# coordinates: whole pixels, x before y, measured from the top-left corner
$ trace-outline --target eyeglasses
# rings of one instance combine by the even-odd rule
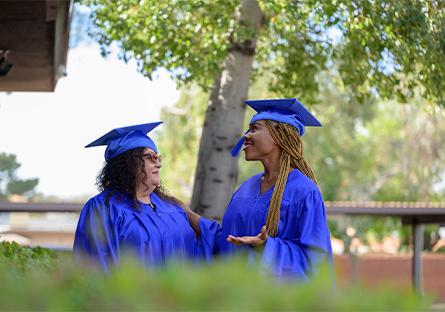
[[[142,157],[149,160],[153,163],[157,163],[158,161],[159,163],[163,160],[162,159],[161,155],[149,153],[145,153],[147,154],[142,154]]]

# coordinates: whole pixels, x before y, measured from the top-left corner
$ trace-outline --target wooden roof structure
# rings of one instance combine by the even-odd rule
[[[8,51],[7,60],[14,67],[5,75],[0,77],[0,91],[12,92],[19,91],[54,91],[58,79],[66,75],[65,73],[69,38],[69,28],[73,4],[72,0],[0,0],[0,51]]]
[[[325,203],[326,207],[326,212],[328,215],[373,216],[388,216],[399,217],[403,224],[424,223],[445,223],[445,202],[398,202],[394,201],[390,202],[358,201],[332,201]]]

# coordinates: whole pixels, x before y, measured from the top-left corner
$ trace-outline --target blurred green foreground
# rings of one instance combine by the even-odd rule
[[[13,243],[2,242],[0,246],[0,310],[147,310],[286,310],[355,311],[359,310],[392,311],[417,311],[427,309],[431,304],[430,298],[420,298],[411,293],[389,288],[369,291],[358,287],[347,289],[335,288],[327,274],[320,273],[311,283],[278,282],[261,270],[251,265],[246,265],[245,259],[238,259],[227,261],[216,261],[211,265],[170,265],[164,268],[149,271],[127,262],[109,274],[105,274],[91,268],[74,264],[71,260],[71,254],[66,252],[56,252],[41,248],[26,248]]]

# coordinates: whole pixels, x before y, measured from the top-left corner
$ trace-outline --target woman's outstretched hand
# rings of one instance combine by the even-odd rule
[[[258,235],[254,236],[250,236],[236,237],[232,235],[228,235],[227,240],[229,242],[236,245],[245,245],[258,246],[264,244],[268,237],[266,226],[263,226],[260,233]]]

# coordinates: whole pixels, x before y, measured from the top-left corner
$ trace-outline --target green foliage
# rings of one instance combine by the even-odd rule
[[[109,274],[105,274],[87,265],[80,265],[72,262],[72,253],[55,252],[41,247],[34,248],[22,247],[15,243],[1,242],[0,250],[0,310],[138,310],[144,309],[161,310],[328,310],[333,311],[356,310],[396,310],[400,311],[421,310],[429,306],[430,298],[419,298],[413,294],[387,287],[379,289],[371,290],[356,286],[351,289],[333,288],[327,268],[323,268],[311,282],[302,284],[276,281],[262,269],[253,265],[246,265],[246,259],[218,260],[211,264],[171,264],[164,268],[149,271],[138,266],[130,258],[123,261],[122,265],[113,269]]]
[[[431,105],[424,99],[417,97],[407,106],[391,101],[370,100],[369,105],[353,105],[344,89],[340,89],[331,75],[326,75],[320,82],[319,104],[311,109],[323,123],[323,128],[308,128],[303,138],[305,154],[319,181],[325,200],[425,201],[440,200],[444,194],[444,190],[438,186],[445,170],[445,151],[441,140],[445,135],[445,109]],[[158,140],[161,152],[166,155],[162,174],[166,185],[171,191],[186,200],[190,198],[199,142],[208,95],[196,89],[190,91],[184,90],[182,99],[173,107],[163,111],[161,118],[166,121],[166,126]],[[263,170],[259,162],[247,162],[241,153],[239,161],[239,172],[238,185],[247,178]],[[260,79],[251,87],[249,98],[270,98],[276,96],[262,88],[264,81]],[[254,112],[249,109],[245,120],[246,126]]]
[[[441,199],[434,185],[440,181],[444,166],[440,138],[444,136],[444,111],[431,106],[427,99],[441,100],[445,79],[437,79],[445,73],[443,59],[444,17],[444,4],[437,2],[411,1],[407,3],[387,0],[373,1],[338,0],[333,2],[316,2],[260,1],[265,17],[265,23],[259,36],[254,68],[259,79],[249,94],[250,98],[282,96],[296,96],[306,103],[320,103],[313,109],[324,124],[323,128],[305,133],[306,156],[319,178],[325,200],[424,200]],[[235,28],[237,1],[124,1],[90,0],[83,2],[93,7],[94,34],[105,50],[112,42],[117,42],[125,58],[134,56],[140,63],[142,72],[149,77],[160,67],[166,67],[180,81],[195,81],[202,86],[208,86],[219,70],[232,40],[244,40],[244,30]],[[162,117],[173,132],[160,137],[163,152],[166,156],[164,170],[166,187],[185,199],[190,197],[198,143],[205,111],[206,95],[200,92],[199,99],[185,100],[176,107],[180,116],[164,111]],[[240,180],[261,170],[260,166],[240,160]],[[408,106],[381,99],[396,97],[403,101],[411,99]]]
[[[128,262],[106,274],[85,266],[80,267],[67,261],[45,271],[30,270],[19,276],[11,273],[10,266],[0,264],[0,310],[80,310],[154,310],[245,311],[294,310],[315,311],[390,310],[404,311],[425,310],[429,305],[429,299],[420,298],[411,293],[389,288],[372,290],[356,287],[349,289],[333,288],[331,281],[321,274],[308,283],[300,284],[289,282],[280,282],[251,265],[247,266],[244,258],[230,261],[217,261],[211,265],[172,265],[154,270],[145,270]]]
[[[215,75],[219,70],[229,45],[229,29],[233,28],[235,16],[236,1],[219,0],[211,1],[193,0],[157,1],[153,0],[139,1],[140,0],[119,1],[86,0],[82,2],[93,7],[94,11],[92,16],[95,26],[91,31],[101,44],[104,54],[108,53],[110,44],[115,41],[120,49],[122,59],[136,58],[141,73],[150,78],[158,68],[163,67],[170,71],[177,80],[186,82],[194,81],[203,86],[209,86]]]
[[[56,262],[56,256],[53,251],[40,247],[30,248],[21,246],[15,242],[11,243],[4,241],[0,243],[0,267],[4,266],[13,270],[13,274],[22,274],[31,270],[40,270],[52,268]]]
[[[398,97],[403,103],[414,96],[416,88],[424,98],[445,105],[443,93],[445,86],[445,5],[443,1],[349,0],[323,1],[258,1],[264,14],[264,21],[261,31],[255,34],[245,24],[237,21],[241,1],[231,0],[171,0],[165,1],[143,0],[114,1],[100,0],[85,0],[81,2],[93,8],[92,18],[94,23],[91,32],[101,45],[105,55],[113,43],[117,44],[124,60],[136,59],[143,74],[150,78],[160,67],[168,69],[178,82],[194,82],[203,87],[209,87],[220,70],[229,50],[257,37],[254,68],[257,78],[271,73],[268,88],[281,96],[295,96],[306,103],[315,103],[317,98],[319,74],[324,70],[338,69],[341,83],[350,95],[354,103],[368,101],[370,97],[376,95],[383,99]]]
[[[158,136],[156,140],[159,150],[163,157],[162,170],[163,186],[175,196],[184,201],[189,201],[191,197],[193,184],[194,174],[197,162],[197,154],[204,121],[204,114],[208,97],[206,93],[202,92],[199,88],[190,88],[192,89],[182,91],[180,98],[174,107],[167,107],[162,109],[161,114],[161,118],[164,122],[164,131]]]
[[[353,92],[365,96],[371,92],[376,92],[383,98],[392,98],[395,94],[403,102],[414,96],[417,87],[422,86],[422,96],[428,99],[436,99],[441,105],[445,105],[445,99],[443,95],[445,67],[443,60],[445,53],[445,3],[441,1],[425,1],[421,0],[407,1],[382,0],[376,1],[361,1],[340,0],[332,2],[338,9],[329,16],[339,20],[335,25],[342,32],[344,39],[340,44],[341,48],[334,51],[334,57],[342,60],[340,69],[346,85],[355,85]]]
[[[8,196],[13,194],[22,195],[32,195],[34,190],[38,183],[38,178],[28,179],[19,179],[17,176],[17,171],[21,165],[17,160],[16,156],[12,154],[0,153],[0,199],[7,199]]]
[[[351,105],[348,96],[336,83],[328,74],[325,81],[321,81],[320,104],[313,108],[324,125],[321,129],[309,128],[304,137],[305,156],[313,168],[320,184],[325,200],[365,200],[388,201],[438,201],[445,192],[437,185],[442,181],[445,168],[445,150],[440,138],[445,137],[445,109],[430,104],[418,95],[407,105],[392,101],[370,100],[368,105]]]

